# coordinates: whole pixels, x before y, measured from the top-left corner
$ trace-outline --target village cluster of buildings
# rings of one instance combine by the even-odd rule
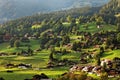
[[[31,64],[27,64],[21,63],[17,65],[9,63],[10,64],[6,64],[5,67],[6,68],[14,68],[27,69],[32,68],[32,65]]]
[[[113,61],[106,59],[105,59],[101,61],[101,65],[99,66],[95,66],[91,65],[87,66],[89,65],[85,66],[74,65],[72,68],[71,67],[69,71],[72,72],[77,72],[81,71],[86,72],[89,74],[97,74],[95,75],[99,76],[104,72],[106,72],[108,75],[108,77],[113,77],[120,76],[120,69],[119,71],[120,67],[118,64],[120,64],[120,58],[118,58],[116,64],[117,62],[116,68],[112,68],[114,63]],[[106,67],[105,69],[103,68]]]

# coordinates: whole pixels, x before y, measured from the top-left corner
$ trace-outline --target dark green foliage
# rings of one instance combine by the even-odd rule
[[[103,20],[107,23],[111,24],[115,24],[117,21],[116,17],[114,16],[119,13],[120,9],[120,5],[119,7],[120,3],[119,0],[111,0],[109,3],[102,7],[101,11],[100,9],[100,14],[103,18]]]
[[[19,48],[20,46],[20,41],[18,40],[17,39],[14,43],[14,47]]]
[[[13,38],[12,37],[10,41],[9,44],[10,42],[10,47],[14,47],[14,45],[15,39]]]
[[[53,27],[53,31],[57,33],[59,35],[60,34],[63,29],[64,31],[64,27],[61,22],[57,22],[55,25],[55,27]]]
[[[97,64],[99,66],[101,62],[100,59],[100,53],[96,53],[95,55],[94,53],[94,58],[96,62],[96,66]]]
[[[5,79],[1,77],[0,80],[5,80]]]
[[[50,61],[53,61],[54,59],[53,55],[55,52],[55,48],[52,46],[51,46],[49,58]]]
[[[74,42],[72,47],[73,48],[71,49],[76,51],[78,47],[77,44],[77,42]]]
[[[67,53],[66,49],[63,49],[62,52],[63,55]]]
[[[104,52],[104,48],[102,47],[100,47],[100,56],[102,56]]]
[[[72,50],[77,51],[82,51],[80,50],[84,47],[82,47],[82,43],[80,42],[74,42],[72,48]]]
[[[117,31],[120,32],[120,23],[117,23]]]
[[[47,37],[41,37],[39,43],[40,41],[40,48],[43,49],[45,48],[45,44],[49,41],[49,38]]]
[[[70,37],[66,35],[64,36],[63,36],[62,40],[63,44],[71,43],[70,42]]]
[[[0,34],[0,43],[4,42],[3,37],[4,36]]]
[[[33,55],[33,51],[29,46],[27,51],[29,55]]]
[[[27,43],[31,41],[26,37],[22,37],[20,40],[22,41],[20,42],[26,42],[24,43],[28,42]]]
[[[97,65],[100,66],[101,60],[100,62],[100,57],[98,57],[96,61],[97,61]]]
[[[120,44],[120,33],[118,33],[117,36],[117,40]]]

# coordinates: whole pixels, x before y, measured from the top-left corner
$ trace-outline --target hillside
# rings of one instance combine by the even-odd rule
[[[100,9],[99,14],[101,16],[102,16],[105,22],[111,24],[116,24],[117,20],[116,17],[117,19],[120,13],[120,1],[118,0],[111,0],[111,1]]]
[[[24,16],[28,16],[39,13],[50,12],[54,11],[65,10],[73,8],[79,8],[89,6],[94,7],[98,6],[97,7],[105,4],[110,0],[99,0],[101,1],[95,0],[90,1],[92,0],[58,0],[60,1],[56,0],[51,0],[53,1],[45,0],[33,0],[35,1],[31,0],[0,0],[0,22],[3,22],[8,20],[13,19],[19,18]]]
[[[109,3],[104,6],[103,7],[100,11],[101,15],[103,13],[110,15],[108,14],[115,15],[116,15],[120,13],[120,1],[118,0],[111,0]]]
[[[107,3],[108,0],[101,1],[95,0],[64,0],[66,1],[60,0],[61,1],[52,0],[53,2],[47,3],[42,0],[31,0],[27,1],[21,0],[6,0],[5,3],[8,6],[0,5],[9,10],[4,15],[5,15],[12,18],[18,16],[14,10],[21,14],[20,16],[24,16],[21,12],[23,9],[26,16],[28,15],[27,10],[31,15],[33,11],[32,9],[35,7],[35,14],[37,9],[39,10],[38,6],[33,6],[38,4],[43,7],[41,8],[49,12],[39,13],[30,16],[22,17],[17,19],[11,20],[0,25],[0,80],[47,80],[86,80],[120,80],[120,41],[120,21],[118,20],[120,15],[119,10],[119,0],[112,0],[108,4],[104,5],[105,1]],[[19,12],[19,8],[11,4],[17,4],[14,2],[19,2],[18,7],[22,3],[21,1],[25,2],[21,5],[26,9],[25,11],[22,7],[20,12]],[[11,7],[15,7],[12,12],[8,12]],[[25,7],[29,5],[31,11]],[[53,11],[60,8],[62,11]],[[7,13],[12,13],[14,16],[10,14],[8,16]],[[39,1],[44,4],[39,4]],[[62,3],[58,6],[57,3]],[[32,2],[33,4],[32,8],[31,6]],[[66,5],[66,3],[70,3]],[[54,6],[57,5],[57,7]]]
[[[64,21],[65,19],[68,15],[69,15],[75,18],[79,17],[80,16],[89,16],[95,14],[93,13],[98,13],[100,9],[100,7],[85,7],[81,8],[76,8],[67,10],[59,11],[52,12],[48,13],[43,13],[30,16],[24,17],[17,19],[9,21],[3,24],[3,25],[8,26],[13,25],[14,27],[18,26],[22,24],[31,23],[28,25],[33,26],[31,25],[37,22],[40,22],[44,20],[51,20],[49,19],[57,20],[61,18],[63,18]],[[18,22],[19,20],[19,24]]]

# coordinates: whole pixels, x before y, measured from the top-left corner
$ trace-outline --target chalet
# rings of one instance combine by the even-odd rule
[[[74,65],[71,69],[70,67],[70,72],[73,72],[77,70],[78,66],[76,65]]]
[[[29,33],[27,33],[23,36],[26,38],[30,37],[29,36]]]
[[[18,68],[25,69],[32,68],[32,65],[30,64],[24,64],[22,63],[18,65],[17,64]]]
[[[8,54],[3,52],[2,52],[1,51],[0,56],[8,56]]]
[[[74,65],[74,66],[70,68],[70,72],[79,71],[88,72],[92,72],[92,68],[93,70],[94,66],[82,66]]]
[[[102,67],[100,66],[96,66],[92,69],[92,73],[97,74],[97,76],[101,76],[100,75],[102,72]]]
[[[10,63],[8,64],[6,64],[5,67],[7,68],[11,68],[15,67],[15,65]]]
[[[95,45],[94,48],[100,48],[100,45]]]
[[[70,49],[72,49],[73,44],[69,43],[68,44],[63,46],[65,46],[65,48]]]
[[[98,29],[103,27],[103,25],[97,25],[97,27]]]
[[[120,58],[117,58],[117,57],[112,60],[114,61],[112,61],[108,59],[103,59],[101,62],[101,66],[83,66],[75,65],[72,67],[71,67],[69,71],[72,72],[80,71],[87,72],[89,74],[97,74],[95,75],[100,76],[102,74],[103,70],[108,74],[108,77],[114,77],[119,76],[120,72]],[[113,64],[117,65],[115,66],[117,67],[113,68]],[[106,66],[105,70],[104,67],[103,69],[104,65],[106,65]]]
[[[106,69],[107,74],[108,72],[108,77],[115,77],[119,75],[117,70],[110,68],[112,69]]]
[[[91,72],[94,67],[92,66],[87,66],[83,68],[82,71],[87,72]]]
[[[113,64],[113,62],[111,60],[107,59],[103,59],[101,62],[101,66],[104,66],[106,63],[106,65],[108,68],[112,68]]]

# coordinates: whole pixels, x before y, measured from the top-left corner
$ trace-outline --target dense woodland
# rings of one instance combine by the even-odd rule
[[[104,56],[104,54],[110,50],[120,50],[120,1],[118,0],[111,0],[110,2],[102,7],[88,7],[72,9],[64,11],[52,12],[53,13],[38,14],[31,16],[29,16],[14,20],[0,25],[0,44],[8,42],[9,44],[9,48],[11,48],[15,47],[15,48],[20,50],[20,52],[12,53],[13,55],[22,56],[35,56],[34,51],[36,51],[49,50],[49,59],[46,68],[52,68],[64,66],[73,66],[70,72],[65,73],[60,76],[55,80],[98,80],[90,76],[88,76],[88,73],[97,66],[99,70],[98,71],[93,73],[97,74],[101,73],[100,78],[100,80],[109,80],[108,76],[114,75],[115,76],[115,80],[119,80],[120,78],[120,59],[119,55],[113,58],[111,62],[103,62],[102,64],[102,59]],[[57,58],[56,56],[60,56],[59,55],[63,56],[67,54],[71,54],[72,53],[77,53],[81,54],[78,56],[80,56],[79,60],[74,60]],[[38,50],[34,50],[30,47],[33,45],[26,44],[28,45],[23,45],[20,43],[30,43],[30,39],[38,40],[40,46],[36,49]],[[48,79],[48,77],[44,74],[40,74],[42,75],[37,75],[33,76],[33,79],[25,79],[28,80],[39,80],[43,78]],[[95,31],[94,32],[90,31],[90,24],[94,24],[97,30]],[[90,66],[87,71],[84,70],[86,64],[87,65],[92,63],[96,64],[94,65],[96,66]],[[73,73],[79,68],[80,71],[83,70],[85,71],[85,73],[81,72],[79,73],[81,74],[77,74]],[[110,29],[112,28],[110,27],[106,30],[105,29],[106,25],[110,26],[114,25],[114,29]],[[27,50],[21,49],[19,49],[23,46],[27,46]],[[72,39],[71,36],[80,36],[76,38],[78,39]],[[84,67],[78,66],[77,67],[74,65],[82,65],[80,64],[84,65]],[[24,64],[24,66],[28,67],[32,67]],[[92,51],[91,48],[95,48]],[[4,55],[7,55],[7,53],[4,53]],[[83,28],[85,30],[80,30]],[[21,64],[17,65],[17,66],[18,67]],[[0,80],[5,80],[1,78]],[[15,67],[17,67],[13,65],[11,65]],[[3,53],[0,53],[2,55]],[[9,65],[6,66],[9,67]]]

